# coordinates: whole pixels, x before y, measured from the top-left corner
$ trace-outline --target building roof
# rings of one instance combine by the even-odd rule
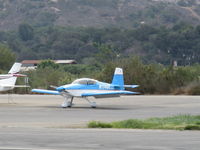
[[[20,63],[25,64],[38,64],[43,60],[24,60]]]
[[[75,64],[78,63],[74,60],[51,60],[53,61],[57,64]],[[20,63],[25,64],[38,64],[43,61],[45,60],[24,60]]]

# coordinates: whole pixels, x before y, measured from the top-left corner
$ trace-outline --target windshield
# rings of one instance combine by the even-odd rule
[[[96,81],[92,79],[88,79],[82,78],[84,79],[78,79],[71,83],[73,84],[77,84],[88,85],[92,85],[96,84]]]

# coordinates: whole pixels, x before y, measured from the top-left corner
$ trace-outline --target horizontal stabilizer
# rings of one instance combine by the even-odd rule
[[[14,86],[15,85],[5,84],[1,84],[2,87],[9,88],[13,88]]]
[[[119,89],[120,87],[127,88],[135,88],[140,86],[138,85],[121,85],[123,86],[117,85],[111,85],[112,87],[117,88]]]
[[[10,88],[21,87],[31,87],[27,85],[13,85],[5,84],[0,85],[6,88]]]
[[[59,95],[61,94],[57,91],[51,90],[37,89],[33,89],[30,91],[36,93],[49,94],[55,95]]]
[[[139,87],[139,85],[124,85],[125,88],[134,88]]]
[[[21,88],[30,87],[29,85],[15,85],[14,87],[20,88],[21,86]]]

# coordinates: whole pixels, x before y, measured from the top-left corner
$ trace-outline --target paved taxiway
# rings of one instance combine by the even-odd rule
[[[32,129],[28,128],[0,128],[0,150],[2,149],[7,150],[5,149],[13,150],[18,149],[22,150],[37,149],[43,150],[44,149],[49,150],[53,149],[58,150],[58,149],[81,150],[93,150],[97,149],[114,150],[120,150],[124,149],[129,150],[199,150],[200,144],[200,132],[192,131],[170,131],[148,130],[120,130],[100,129],[102,130],[94,129],[56,129],[48,128],[42,129],[36,128]]]
[[[120,98],[100,99],[91,99],[97,102],[97,109],[91,109],[85,100],[79,99],[74,100],[75,105],[71,108],[64,109],[59,107],[64,98],[58,96],[36,95],[12,95],[14,103],[8,103],[8,95],[0,95],[0,149],[18,148],[20,149],[24,148],[39,149],[37,148],[48,149],[117,149],[134,149],[155,150],[159,149],[163,150],[174,149],[179,149],[183,150],[192,149],[197,150],[200,146],[200,131],[155,131],[149,130],[145,131],[141,130],[113,130],[73,129],[77,127],[83,128],[88,121],[94,120],[107,121],[113,121],[134,118],[144,118],[170,116],[180,114],[185,114],[200,115],[200,96],[124,96]]]
[[[0,127],[4,126],[19,127],[60,127],[73,127],[82,126],[89,121],[93,120],[106,121],[111,121],[127,119],[134,118],[140,118],[159,117],[175,115],[180,114],[187,114],[200,115],[200,96],[126,96],[120,98],[100,99],[91,99],[97,102],[97,109],[90,108],[89,104],[85,100],[81,99],[74,99],[75,105],[71,108],[62,109],[64,108],[59,107],[63,100],[63,98],[59,96],[35,95],[13,95],[13,101],[17,104],[8,104],[8,99],[7,95],[0,95]]]

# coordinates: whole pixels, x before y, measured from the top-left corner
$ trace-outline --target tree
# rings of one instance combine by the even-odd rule
[[[20,38],[24,41],[27,41],[33,39],[34,33],[33,28],[28,24],[23,23],[25,24],[20,24],[19,27],[18,31],[19,33]]]
[[[117,54],[112,48],[112,46],[103,44],[94,43],[94,46],[99,50],[98,52],[95,56],[95,57],[97,60],[99,62],[103,64],[108,63],[106,62],[112,61],[116,59],[118,55]]]
[[[38,68],[44,69],[45,68],[49,68],[58,69],[59,67],[59,65],[55,63],[53,63],[55,62],[49,59],[47,60],[45,60],[38,64]]]
[[[15,54],[12,52],[11,51],[6,45],[0,44],[0,65],[2,70],[6,70],[7,69],[14,63],[15,59]]]

